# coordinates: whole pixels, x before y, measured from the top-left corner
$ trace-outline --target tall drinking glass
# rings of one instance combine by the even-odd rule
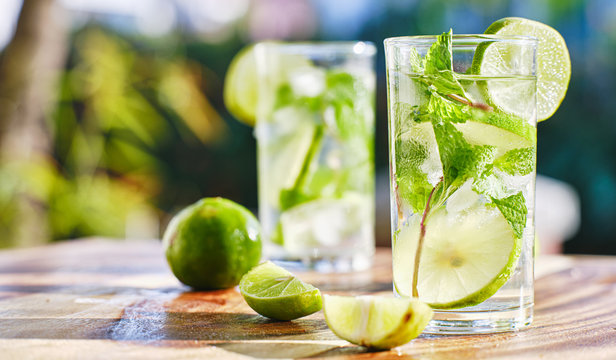
[[[263,229],[266,256],[285,265],[315,269],[319,271],[349,271],[365,269],[369,266],[374,252],[374,91],[375,87],[374,58],[376,50],[373,44],[361,42],[287,43],[266,42],[257,44],[255,50],[259,91],[255,132],[258,152],[259,214]]]
[[[446,33],[440,36],[397,37],[385,40],[388,87],[393,269],[394,289],[398,296],[417,297],[431,305],[436,312],[425,332],[445,334],[465,334],[510,331],[526,327],[532,322],[533,302],[534,195],[536,170],[536,39],[531,37],[478,35],[452,35]]]

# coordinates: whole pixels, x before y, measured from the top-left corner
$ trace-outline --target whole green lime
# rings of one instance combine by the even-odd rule
[[[208,290],[229,288],[238,284],[242,276],[254,266],[258,264],[261,256],[261,235],[259,222],[250,211],[235,202],[221,198],[204,198],[184,209],[173,218],[167,228],[163,237],[163,244],[167,260],[174,275],[183,283],[196,289]]]

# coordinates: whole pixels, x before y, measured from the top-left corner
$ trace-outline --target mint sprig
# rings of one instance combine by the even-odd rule
[[[422,248],[430,213],[447,202],[448,198],[466,182],[471,180],[473,190],[487,199],[490,204],[498,209],[510,226],[515,237],[521,238],[526,225],[527,211],[525,199],[521,192],[511,195],[502,175],[525,175],[534,171],[535,151],[534,147],[511,150],[497,158],[498,150],[495,146],[470,144],[456,125],[472,120],[513,132],[525,138],[534,144],[536,139],[535,130],[521,119],[509,114],[497,112],[488,105],[475,103],[465,91],[453,69],[452,29],[438,37],[423,59],[416,50],[410,50],[409,59],[414,81],[419,81],[420,88],[430,98],[420,106],[398,104],[395,110],[400,124],[408,123],[415,124],[425,122],[432,126],[442,169],[442,178],[434,185],[429,182],[426,171],[422,167],[428,156],[428,149],[418,141],[401,139],[397,133],[394,148],[396,161],[395,176],[396,193],[405,199],[415,213],[422,213],[412,286],[413,296],[417,296],[417,277]]]
[[[491,166],[496,154],[496,148],[489,146],[470,145],[464,138],[461,132],[456,129],[452,122],[448,122],[435,117],[432,123],[443,169],[444,184],[446,188],[454,187],[455,190],[470,178],[483,178],[491,170]],[[448,191],[450,194],[454,191]]]
[[[534,148],[516,149],[508,152],[497,159],[497,150],[494,146],[470,144],[455,124],[464,123],[472,119],[510,131],[515,127],[524,129],[524,137],[535,142],[533,128],[527,130],[519,125],[523,120],[510,115],[479,108],[464,101],[458,101],[458,97],[470,101],[453,69],[452,30],[439,35],[423,60],[416,50],[411,50],[409,57],[413,71],[424,71],[420,75],[421,82],[426,85],[429,93],[429,100],[421,106],[413,106],[398,104],[397,115],[405,117],[407,121],[421,122],[430,120],[438,149],[442,168],[443,180],[435,186],[428,181],[427,174],[420,168],[427,157],[427,150],[421,143],[411,140],[401,140],[399,135],[395,144],[396,168],[396,183],[398,192],[407,202],[415,213],[430,208],[428,197],[436,205],[444,204],[457,189],[468,180],[472,180],[474,191],[491,199],[501,200],[501,204],[510,204],[509,208],[515,208],[517,212],[526,214],[526,209],[518,205],[523,202],[509,200],[503,203],[508,196],[503,178],[496,170],[513,175],[529,174],[534,168]],[[505,215],[517,237],[519,233],[509,213]],[[502,213],[507,207],[497,206]],[[442,188],[438,191],[433,191],[437,186]]]
[[[398,137],[395,143],[395,151],[397,160],[396,182],[397,186],[396,193],[407,201],[409,205],[414,212],[423,212],[433,187],[429,182],[421,168],[421,164],[427,159],[429,151],[425,145],[415,140],[405,141]]]
[[[356,178],[367,178],[364,174],[372,159],[373,147],[373,128],[366,118],[372,104],[367,90],[358,78],[347,72],[333,69],[325,73],[325,90],[320,94],[310,97],[296,95],[289,84],[283,84],[278,89],[274,105],[274,111],[284,107],[304,108],[313,115],[314,129],[309,147],[303,155],[301,167],[291,186],[279,191],[279,209],[283,211],[324,196],[322,193],[327,187],[329,196],[338,197],[361,181]],[[355,149],[356,160],[352,163],[346,163],[343,171],[319,165],[320,155],[325,145],[326,133],[328,138],[327,143],[335,142],[339,146]],[[277,231],[278,235],[278,242],[282,243],[281,231]],[[363,176],[353,176],[359,171]]]
[[[425,69],[424,74],[437,92],[446,96],[453,95],[457,95],[465,99],[470,101],[464,89],[458,80],[453,68],[452,33],[452,28],[449,31],[438,36],[437,40],[430,48],[426,55],[425,62]]]

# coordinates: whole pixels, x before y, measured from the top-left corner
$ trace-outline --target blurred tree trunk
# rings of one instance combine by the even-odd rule
[[[13,39],[5,49],[0,61],[0,164],[19,162],[28,163],[41,159],[48,159],[51,151],[51,132],[46,122],[46,116],[56,94],[55,81],[65,61],[67,36],[62,10],[55,0],[24,0]],[[47,241],[49,237],[45,204],[39,200],[35,200],[29,193],[20,191],[16,196],[18,211],[13,243],[19,246],[33,245]]]

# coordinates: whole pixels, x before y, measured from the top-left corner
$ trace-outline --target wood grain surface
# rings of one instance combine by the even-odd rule
[[[558,256],[539,258],[537,262],[535,321],[529,329],[513,333],[471,336],[443,336],[423,335],[407,344],[389,351],[372,352],[339,339],[327,328],[321,312],[292,322],[270,321],[254,313],[245,303],[236,289],[207,292],[194,292],[178,283],[167,268],[159,242],[132,242],[91,239],[62,243],[36,248],[0,252],[0,359],[162,359],[345,358],[375,359],[398,358],[425,359],[616,359],[616,257]],[[374,268],[363,273],[330,275],[299,273],[301,278],[312,283],[326,293],[362,294],[373,293],[391,293],[390,249],[378,250]]]

